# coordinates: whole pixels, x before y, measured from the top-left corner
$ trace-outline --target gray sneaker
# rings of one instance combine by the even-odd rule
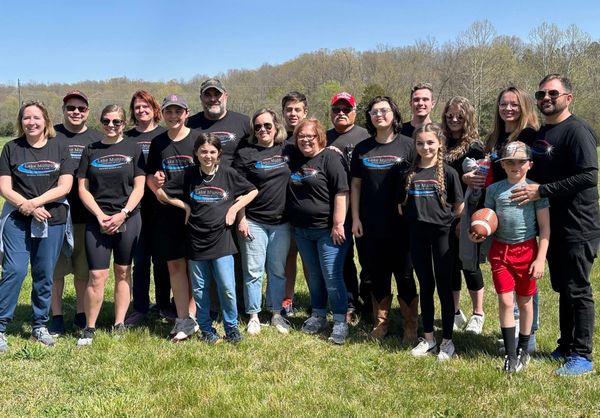
[[[171,342],[177,342],[186,340],[192,337],[199,329],[197,322],[193,318],[189,317],[185,319],[177,319],[176,324],[174,330],[177,330],[176,334],[172,337]]]
[[[124,323],[125,327],[129,328],[132,327],[136,327],[138,326],[146,320],[147,314],[141,312],[135,311],[134,311],[125,319]]]
[[[8,343],[6,337],[4,333],[0,333],[0,353],[3,353],[7,351],[8,349]]]
[[[49,346],[53,346],[55,342],[53,337],[51,336],[46,327],[40,327],[38,328],[37,328],[32,331],[31,340],[39,342],[43,345],[49,347]]]
[[[302,327],[302,331],[307,334],[311,335],[318,334],[324,331],[327,327],[327,319],[324,317],[320,317],[313,315],[307,319],[304,323]]]
[[[88,328],[86,327],[82,332],[80,337],[77,342],[77,346],[79,347],[88,346],[92,344],[95,336],[95,328]]]
[[[328,341],[339,345],[343,345],[349,333],[348,324],[344,321],[334,321],[333,329]]]
[[[271,320],[271,325],[274,326],[277,331],[282,334],[289,334],[290,324],[284,317],[278,314],[274,314]]]

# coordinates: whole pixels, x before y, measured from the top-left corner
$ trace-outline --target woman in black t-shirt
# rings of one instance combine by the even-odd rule
[[[244,279],[244,305],[249,316],[247,331],[251,335],[260,333],[261,326],[258,316],[262,304],[261,300],[263,275],[266,267],[268,284],[267,289],[267,306],[272,312],[271,323],[279,333],[285,334],[289,333],[289,324],[280,314],[286,286],[285,267],[290,244],[291,228],[285,215],[286,189],[289,176],[288,158],[284,151],[286,147],[293,147],[286,144],[286,131],[276,114],[271,109],[261,109],[255,113],[252,119],[253,136],[249,141],[249,145],[237,151],[232,167],[258,188],[258,195],[247,207],[240,210],[239,219],[239,241]]]
[[[394,274],[398,291],[398,299],[404,319],[404,331],[403,342],[410,345],[417,339],[418,301],[410,257],[407,226],[403,216],[398,213],[396,197],[397,184],[401,173],[407,170],[415,155],[413,140],[401,134],[402,122],[399,109],[393,100],[386,96],[376,96],[371,100],[366,109],[367,129],[372,136],[356,145],[351,159],[351,200],[353,224],[352,230],[355,235],[363,282],[368,282],[372,294],[373,326],[370,337],[381,341],[388,333],[389,316],[393,296],[391,292],[391,278]]]
[[[194,159],[197,167],[186,173],[183,184],[183,192],[176,197],[168,194],[163,188],[157,190],[157,197],[162,201],[185,211],[187,257],[194,298],[196,302],[196,316],[201,332],[201,337],[205,342],[213,344],[219,341],[219,337],[212,325],[213,321],[210,315],[210,283],[215,282],[222,312],[226,340],[236,344],[242,339],[238,327],[233,254],[237,253],[231,228],[235,221],[238,211],[252,201],[258,193],[255,187],[231,167],[221,166],[219,162],[222,151],[221,142],[215,134],[210,133],[199,135],[194,144]]]
[[[125,112],[119,105],[108,105],[103,110],[100,118],[104,133],[104,138],[87,146],[82,155],[78,172],[79,194],[83,203],[90,213],[85,232],[85,248],[90,271],[84,302],[87,323],[77,344],[81,346],[91,344],[94,338],[96,322],[104,297],[104,289],[109,273],[111,252],[114,260],[115,289],[114,294],[115,319],[113,329],[118,332],[124,330],[124,321],[130,300],[131,263],[141,228],[141,217],[139,213],[139,203],[143,195],[145,180],[145,166],[142,152],[135,143],[124,139],[123,132],[126,122]]]
[[[474,173],[464,173],[463,162],[467,157],[477,160],[484,158],[483,146],[480,140],[476,120],[475,110],[471,103],[465,97],[455,96],[448,101],[443,111],[442,126],[446,140],[446,154],[445,161],[457,171],[462,180],[463,194],[466,190],[467,186],[483,188],[483,184],[477,183]],[[459,255],[459,239],[455,231],[459,220],[454,220],[451,237],[454,250],[453,290],[455,309],[454,330],[464,329],[477,335],[482,332],[484,317],[483,305],[484,285],[482,273],[477,261],[474,268],[463,268]],[[460,295],[462,279],[461,270],[464,275],[472,302],[472,314],[468,321],[460,308]],[[468,231],[461,231],[461,239],[468,240]]]
[[[55,133],[46,108],[41,102],[27,101],[20,107],[17,120],[19,137],[4,146],[0,157],[0,193],[5,200],[0,222],[0,250],[2,258],[2,278],[0,282],[0,353],[9,348],[4,334],[17,306],[20,291],[30,263],[32,280],[31,304],[33,309],[32,322],[32,338],[47,346],[53,345],[54,341],[46,327],[49,313],[53,273],[64,240],[69,209],[64,200],[72,185],[74,167],[68,151],[54,139]]]
[[[323,332],[327,327],[327,299],[333,313],[334,325],[329,340],[337,344],[343,344],[348,334],[348,326],[346,322],[347,304],[347,295],[343,275],[344,260],[350,244],[349,236],[350,230],[346,230],[344,225],[348,204],[348,181],[342,155],[326,147],[326,137],[324,129],[317,119],[303,119],[295,129],[296,145],[300,152],[292,152],[290,163],[291,175],[288,185],[286,210],[288,218],[293,226],[296,242],[301,256],[308,269],[308,283],[311,301],[312,315],[304,323],[302,329],[305,333],[314,334]]]

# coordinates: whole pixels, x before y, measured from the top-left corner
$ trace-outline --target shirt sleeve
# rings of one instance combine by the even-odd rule
[[[10,166],[10,142],[3,147],[2,152],[0,156],[0,175],[5,176],[11,176],[12,174]]]
[[[77,173],[77,177],[80,178],[85,178],[87,177],[87,173],[89,166],[89,161],[90,145],[86,146],[86,147],[82,153]]]
[[[360,148],[358,146],[353,149],[350,165],[350,173],[352,177],[361,178],[362,178],[363,174],[362,173],[361,160],[360,162],[359,152]]]
[[[134,149],[136,151],[134,154],[134,177],[141,176],[145,176],[146,174],[146,168],[145,159],[143,153],[143,151],[136,145]]]
[[[234,170],[229,171],[230,180],[232,183],[232,190],[234,190],[234,194],[236,198],[242,195],[244,195],[257,188],[251,183],[243,176]]]
[[[59,143],[60,167],[60,175],[74,175],[76,167],[76,161],[72,159],[72,158],[66,147]]]
[[[152,175],[159,171],[160,167],[160,152],[157,145],[157,141],[152,141],[150,145],[147,162],[146,167],[146,174]]]
[[[496,209],[495,200],[497,187],[497,183],[494,183],[487,188],[485,192],[485,198],[484,207],[487,208],[494,210]]]
[[[328,152],[326,167],[326,172],[329,188],[334,194],[336,194],[349,191],[347,171],[344,169],[343,157],[331,150],[325,150],[322,152]]]
[[[446,177],[447,185],[446,189],[448,197],[447,201],[451,204],[462,203],[464,200],[461,183],[458,174],[455,170],[446,170]]]

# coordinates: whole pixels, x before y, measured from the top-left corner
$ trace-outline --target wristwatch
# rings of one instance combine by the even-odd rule
[[[123,208],[119,211],[123,213],[124,213],[126,217],[128,217],[131,211],[130,210],[126,208]]]

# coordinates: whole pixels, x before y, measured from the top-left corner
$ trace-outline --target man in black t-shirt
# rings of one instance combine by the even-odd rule
[[[409,103],[411,108],[412,115],[412,119],[402,125],[401,133],[411,138],[415,129],[427,123],[431,123],[430,114],[435,106],[436,102],[434,98],[432,85],[428,83],[417,83],[411,90]]]
[[[235,112],[227,110],[227,106],[228,94],[225,88],[218,79],[211,78],[201,83],[200,99],[204,110],[188,118],[186,125],[190,128],[198,131],[198,133],[213,133],[220,139],[222,146],[222,152],[220,164],[230,166],[234,156],[236,149],[245,145],[251,134],[250,120],[248,116]]]
[[[62,313],[62,298],[64,286],[64,276],[73,273],[76,293],[76,313],[74,324],[83,329],[86,325],[83,300],[89,274],[84,244],[85,221],[88,211],[79,198],[77,181],[75,180],[67,199],[70,205],[71,216],[73,224],[74,244],[72,256],[68,258],[61,253],[56,265],[53,281],[51,310],[53,315],[49,328],[49,332],[54,335],[64,334],[64,323]],[[55,139],[67,147],[76,168],[74,175],[77,176],[77,169],[83,151],[88,144],[101,140],[104,136],[99,132],[86,126],[86,122],[90,113],[88,98],[84,93],[78,90],[67,92],[63,99],[63,123],[54,126],[57,134]]]
[[[350,94],[346,92],[340,92],[332,97],[330,104],[330,118],[334,128],[327,131],[327,145],[332,148],[338,151],[343,155],[347,170],[349,171],[350,162],[353,150],[356,145],[370,136],[366,129],[355,124],[356,114],[356,102],[354,97]],[[361,280],[360,292],[359,292],[358,273],[354,261],[354,249],[353,240],[346,257],[344,267],[344,279],[348,294],[348,322],[352,323],[356,321],[355,314],[355,310],[361,308],[361,303],[359,299],[359,293],[363,301],[370,303],[370,289],[368,289],[364,280]],[[351,226],[351,214],[349,210],[346,222]]]
[[[293,132],[298,123],[307,117],[308,111],[308,105],[306,95],[296,91],[291,91],[282,98],[282,113],[287,134],[287,140],[293,144]]]
[[[539,90],[535,94],[538,108],[544,117],[545,124],[538,133],[537,139],[531,144],[534,166],[531,172],[531,178],[541,184],[524,186],[513,191],[513,200],[522,204],[547,196],[550,202],[550,214],[551,236],[547,256],[552,286],[559,295],[559,321],[561,333],[557,347],[551,354],[553,358],[566,360],[564,366],[556,370],[557,375],[579,375],[592,372],[592,346],[595,310],[590,278],[591,271],[600,243],[600,220],[598,200],[598,173],[597,136],[587,123],[570,113],[569,106],[573,99],[572,86],[569,79],[558,74],[550,74],[539,83]]]

